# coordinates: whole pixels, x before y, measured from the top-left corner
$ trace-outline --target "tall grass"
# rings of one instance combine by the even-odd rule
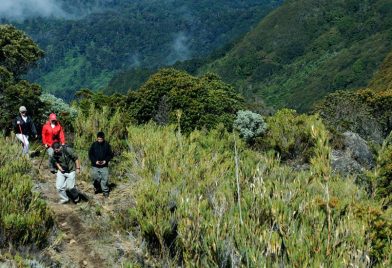
[[[52,215],[45,201],[40,198],[38,193],[32,192],[32,167],[30,161],[20,155],[19,143],[10,143],[10,140],[0,137],[0,232],[0,248],[8,246],[14,247],[25,246],[35,246],[42,247],[46,243],[48,235],[53,224],[53,220]]]
[[[123,154],[124,160],[122,165],[127,166],[136,184],[134,195],[136,206],[130,209],[125,229],[139,229],[150,246],[150,255],[170,261],[173,266],[178,265],[189,267],[236,267],[240,266],[257,267],[282,265],[319,267],[389,265],[392,259],[387,252],[391,248],[388,240],[381,245],[380,256],[376,258],[373,251],[376,237],[380,238],[381,234],[390,238],[389,225],[382,225],[379,232],[373,231],[377,221],[374,216],[362,212],[378,208],[380,204],[368,198],[366,192],[356,186],[352,179],[344,179],[331,175],[329,163],[329,147],[327,141],[327,134],[321,122],[317,121],[312,134],[316,140],[314,156],[311,160],[312,168],[308,171],[295,171],[270,155],[251,151],[241,142],[237,142],[239,192],[236,183],[235,142],[240,137],[227,133],[222,126],[209,132],[195,131],[185,137],[173,126],[163,127],[152,124],[128,127],[128,138],[129,150]],[[381,213],[379,217],[384,218],[389,214]]]

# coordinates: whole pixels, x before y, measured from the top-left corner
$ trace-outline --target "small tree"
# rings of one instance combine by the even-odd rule
[[[43,56],[43,51],[23,32],[10,25],[0,25],[0,112],[1,116],[0,121],[0,129],[5,130],[6,132],[10,131],[12,118],[18,113],[19,106],[23,105],[27,107],[29,113],[37,119],[36,115],[42,115],[41,111],[44,106],[43,102],[40,101],[39,97],[41,93],[41,89],[38,85],[19,79],[37,60]]]
[[[253,141],[256,137],[260,136],[266,132],[267,126],[262,116],[256,113],[246,110],[247,111],[241,110],[237,112],[237,117],[233,125],[234,129],[238,130],[240,134],[241,137],[248,143]]]

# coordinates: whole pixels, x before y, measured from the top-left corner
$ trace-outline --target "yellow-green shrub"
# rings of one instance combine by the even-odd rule
[[[185,137],[176,131],[174,126],[161,127],[151,124],[138,127],[132,126],[128,127],[130,150],[124,153],[125,162],[136,183],[134,189],[135,206],[129,210],[129,222],[139,227],[143,236],[149,243],[152,255],[163,257],[186,267],[257,267],[281,265],[306,267],[367,266],[376,264],[385,265],[391,264],[391,257],[384,255],[372,261],[372,249],[380,235],[370,235],[373,231],[375,222],[358,215],[358,207],[377,206],[377,202],[369,199],[365,192],[357,187],[352,179],[343,180],[330,174],[329,159],[328,133],[317,119],[310,127],[315,149],[312,158],[310,171],[295,172],[270,155],[257,153],[246,148],[237,135],[227,133],[222,127],[209,132],[196,131]],[[238,150],[239,170],[239,192],[236,185],[235,144]]]
[[[380,199],[383,199],[384,206],[390,207],[392,204],[392,132],[385,140],[381,149],[378,156],[377,163],[375,183],[376,196]]]
[[[319,120],[317,116],[313,115],[309,116],[304,114],[297,114],[294,110],[286,109],[280,110],[274,115],[266,119],[268,127],[267,131],[263,137],[256,138],[255,148],[262,150],[272,150],[278,153],[283,160],[293,159],[301,157],[303,161],[308,162],[312,155],[315,141],[312,137],[311,132],[311,126]]]
[[[9,140],[0,137],[0,204],[0,237],[1,245],[6,245],[10,244],[15,246],[28,245],[32,244],[37,246],[41,246],[45,245],[50,230],[53,225],[53,220],[51,212],[45,202],[40,198],[38,193],[32,192],[31,163],[24,158],[21,159],[19,146],[10,144]]]

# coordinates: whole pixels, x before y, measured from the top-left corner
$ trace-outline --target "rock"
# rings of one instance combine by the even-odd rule
[[[71,239],[69,243],[71,245],[77,243],[76,240],[72,239]]]
[[[351,174],[361,174],[364,170],[364,168],[355,160],[351,158],[349,154],[348,154],[344,151],[336,150],[332,150],[331,155],[331,165],[333,170],[338,173],[345,176]]]
[[[345,150],[348,155],[348,156],[367,169],[371,169],[375,167],[375,162],[374,157],[369,148],[366,141],[362,138],[356,133],[350,132],[345,132],[344,134],[343,132]]]

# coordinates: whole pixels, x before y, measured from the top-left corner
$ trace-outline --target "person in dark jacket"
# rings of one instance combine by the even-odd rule
[[[52,168],[57,170],[56,179],[56,188],[59,194],[60,199],[59,203],[64,204],[69,202],[69,198],[67,194],[67,190],[74,189],[75,186],[76,174],[80,174],[80,161],[77,155],[71,147],[65,146],[61,146],[61,143],[55,142],[52,146],[54,152],[50,159],[50,161]]]
[[[31,117],[27,115],[27,110],[25,106],[20,106],[19,110],[19,114],[13,121],[13,125],[14,131],[16,134],[17,139],[22,142],[23,147],[23,151],[22,149],[23,154],[28,155],[29,149],[29,137],[32,137],[37,138],[37,133],[36,128]]]
[[[91,146],[89,150],[89,158],[91,162],[92,166],[92,173],[91,173],[96,194],[102,191],[104,196],[107,197],[109,196],[109,183],[108,179],[109,175],[108,166],[109,161],[112,159],[113,155],[110,144],[105,140],[105,136],[103,132],[97,132],[97,139]]]

